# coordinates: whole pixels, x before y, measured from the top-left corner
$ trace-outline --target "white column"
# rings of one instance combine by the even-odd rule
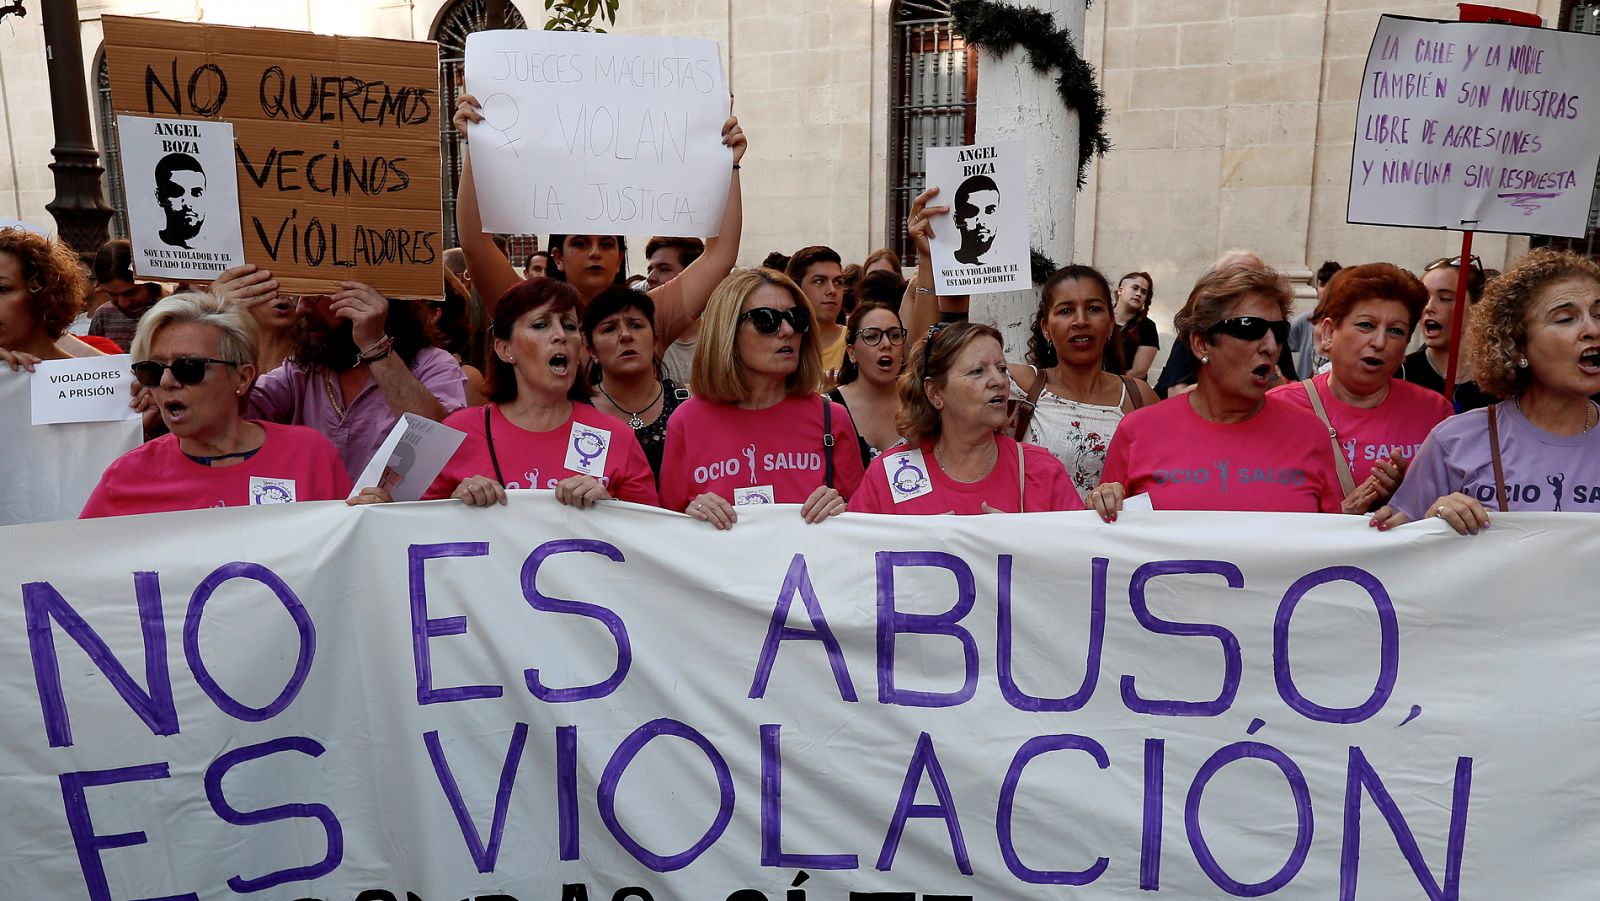
[[[1035,72],[1025,50],[1016,49],[999,58],[981,48],[978,53],[976,142],[1020,139],[1028,142],[1032,245],[1062,266],[1072,261],[1075,211],[1077,189],[1079,116],[1066,108],[1055,88],[1056,71]],[[972,318],[996,325],[1006,337],[1008,356],[1020,360],[1037,302],[1036,290],[974,296]],[[1066,27],[1082,53],[1086,11],[1082,0],[1032,0],[1027,4],[1054,16],[1057,27]]]

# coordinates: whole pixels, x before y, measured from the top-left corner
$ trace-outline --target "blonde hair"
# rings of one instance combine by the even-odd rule
[[[199,291],[188,291],[172,295],[158,302],[141,316],[130,350],[133,360],[138,362],[150,359],[151,345],[157,332],[169,324],[194,323],[215,327],[221,334],[220,354],[222,359],[237,366],[255,365],[259,343],[259,328],[254,318],[211,294]]]
[[[1527,341],[1529,309],[1538,294],[1551,284],[1575,278],[1585,278],[1600,284],[1600,265],[1574,253],[1541,248],[1529,252],[1514,267],[1488,283],[1482,298],[1473,308],[1464,347],[1472,363],[1472,375],[1479,388],[1502,399],[1522,394],[1536,378],[1532,370],[1518,365]]]
[[[1277,305],[1282,315],[1287,318],[1292,305],[1292,294],[1287,280],[1274,269],[1236,262],[1208,272],[1196,282],[1183,308],[1174,319],[1175,328],[1181,333],[1204,335],[1225,318],[1234,304],[1247,296],[1256,295],[1266,297]]]
[[[940,414],[927,396],[926,384],[929,380],[942,389],[948,384],[949,372],[962,350],[973,341],[983,337],[992,338],[1004,348],[1003,335],[990,325],[968,321],[934,326],[929,335],[911,349],[909,363],[896,383],[901,405],[896,417],[897,431],[911,447],[936,438],[943,432]]]
[[[816,322],[815,311],[798,285],[784,274],[771,269],[758,267],[733,271],[714,290],[700,319],[701,329],[696,345],[691,372],[691,384],[696,395],[710,401],[736,403],[746,400],[750,392],[743,365],[737,355],[737,337],[743,304],[750,295],[763,286],[774,285],[788,292],[796,305],[811,311],[813,327],[800,335],[799,366],[786,378],[786,395],[807,396],[818,393],[822,384],[822,365],[815,332]]]

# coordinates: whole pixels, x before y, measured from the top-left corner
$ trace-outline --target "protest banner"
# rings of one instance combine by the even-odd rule
[[[746,508],[726,534],[676,513],[609,503],[590,511],[559,506],[548,492],[513,492],[507,506],[476,510],[450,501],[351,508],[335,503],[197,511],[1,530],[0,682],[4,897],[179,898],[750,901],[1105,897],[1572,898],[1600,880],[1592,797],[1600,772],[1600,669],[1592,665],[1600,619],[1585,561],[1600,551],[1600,532],[1590,514],[1501,514],[1484,534],[1464,539],[1433,519],[1381,534],[1353,516],[1128,512],[1112,526],[1087,513],[925,518],[849,515],[805,527],[793,506]]]
[[[936,291],[941,294],[980,294],[1032,289],[1029,232],[1028,156],[1025,141],[1010,141],[966,147],[931,147],[926,150],[927,184],[941,189],[934,203],[951,207],[951,215],[935,224],[931,245]]]
[[[732,151],[721,143],[721,129],[731,109],[717,44],[707,39],[494,29],[467,36],[464,84],[481,103],[484,121],[468,128],[483,228],[493,232],[584,233],[715,237],[720,227],[731,175]]]
[[[439,297],[443,291],[437,267],[442,250],[437,53],[432,43],[175,22],[105,15],[102,20],[114,109],[119,113],[167,119],[230,121],[234,128],[239,211],[247,261],[271,270],[286,293],[332,293],[341,280],[358,279],[391,296]]]
[[[38,425],[79,422],[96,422],[135,419],[139,416],[130,406],[132,378],[130,372],[131,356],[124,354],[39,362],[30,381],[31,395],[31,424]]]
[[[1347,215],[1351,223],[1445,228],[1518,234],[1584,236],[1600,157],[1600,113],[1590,101],[1600,89],[1600,37],[1580,33],[1479,22],[1453,22],[1382,15],[1367,60],[1358,103]]]
[[[118,115],[117,125],[134,263],[136,274],[149,278],[213,280],[223,272],[245,262],[234,157],[234,137],[231,123],[161,119]]]
[[[108,464],[143,441],[142,422],[138,417],[110,421],[33,425],[34,385],[44,376],[0,369],[0,434],[7,436],[0,458],[0,525],[76,519]],[[130,395],[125,384],[120,386],[122,407],[126,409]]]

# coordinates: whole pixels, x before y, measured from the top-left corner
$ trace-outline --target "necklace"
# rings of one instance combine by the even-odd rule
[[[602,383],[596,386],[607,400],[621,412],[628,416],[627,424],[630,429],[637,430],[644,428],[646,424],[640,415],[650,410],[664,395],[664,386],[658,381],[657,385],[658,391],[654,398],[644,407],[637,411],[630,411],[623,407],[607,392]]]
[[[334,389],[332,377],[325,367],[322,371],[324,388],[328,399],[341,421],[347,413],[347,408],[339,399]]]
[[[1594,425],[1590,420],[1590,415],[1594,408],[1594,404],[1586,400],[1584,425],[1582,430],[1582,434],[1586,434],[1590,432]],[[1526,420],[1527,417],[1522,406],[1520,395],[1513,396],[1514,404],[1519,413],[1523,415]]]

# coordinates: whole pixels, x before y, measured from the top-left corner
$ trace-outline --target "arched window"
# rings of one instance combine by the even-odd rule
[[[114,215],[108,223],[110,238],[116,239],[129,237],[126,193],[120,166],[120,148],[111,94],[108,64],[102,47],[96,67],[96,111],[99,130],[105,197],[114,210]]]
[[[915,262],[915,247],[906,234],[906,220],[912,201],[925,187],[925,148],[973,143],[976,118],[977,63],[975,49],[953,30],[950,0],[897,0],[891,14],[892,30],[889,133],[890,194],[888,232],[890,244],[907,266]]]
[[[451,124],[457,99],[464,89],[464,59],[467,36],[478,31],[493,29],[526,29],[526,23],[521,14],[508,0],[455,0],[439,18],[435,36],[438,46],[440,70],[440,130],[445,246],[455,246],[459,243],[455,223],[455,198],[462,170],[464,143]],[[513,236],[510,257],[520,270],[520,261],[531,249],[522,248],[535,242],[533,236]]]

